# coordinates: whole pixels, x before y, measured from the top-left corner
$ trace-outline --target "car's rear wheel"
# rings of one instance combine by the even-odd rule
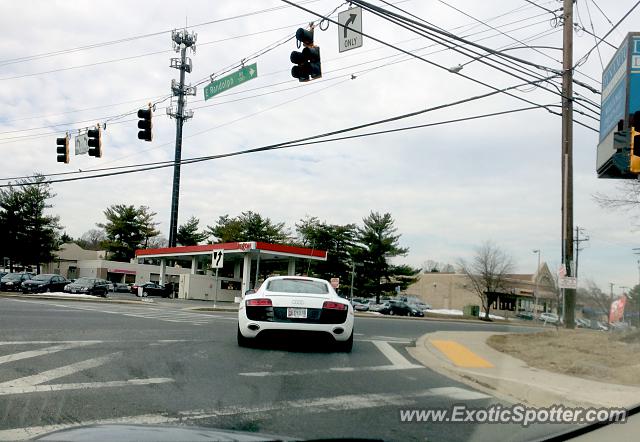
[[[144,297],[148,297],[148,293],[147,291],[143,291],[143,292],[142,296]]]
[[[349,353],[352,351],[353,345],[353,330],[349,338],[345,341],[336,341],[336,349],[340,352]]]
[[[237,342],[238,346],[243,347],[251,347],[251,341],[250,339],[243,336],[241,332],[239,327],[238,326],[237,333]]]

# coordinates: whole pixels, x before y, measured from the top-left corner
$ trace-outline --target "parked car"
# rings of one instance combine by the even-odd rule
[[[134,284],[131,288],[131,293],[138,295],[138,288],[141,287],[142,289],[142,296],[145,297],[150,296],[154,296],[169,297],[171,291],[170,287],[166,286],[162,286],[156,283],[152,282],[148,282],[141,284]]]
[[[426,310],[431,309],[431,306],[430,305],[423,302],[408,302],[408,304],[412,307],[417,309],[423,312],[428,311]]]
[[[560,320],[557,314],[549,312],[545,312],[540,314],[539,319],[540,320],[546,323],[557,324],[561,321]]]
[[[60,292],[69,282],[67,279],[59,275],[53,274],[40,274],[30,279],[23,281],[21,287],[23,293]]]
[[[74,282],[66,285],[63,291],[67,293],[74,293],[87,294],[97,296],[107,297],[109,282],[103,279],[81,277]]]
[[[391,300],[386,307],[381,308],[379,311],[380,313],[389,315],[406,316],[424,317],[424,313],[423,311],[404,302],[400,301],[395,301]]]
[[[534,315],[532,312],[524,311],[519,311],[515,316],[521,319],[528,320],[532,320],[534,319]]]
[[[125,293],[129,293],[131,290],[131,288],[129,284],[121,283],[113,283],[113,292]]]
[[[0,291],[17,291],[21,290],[22,281],[23,282],[30,279],[34,277],[33,273],[21,272],[17,273],[11,273],[4,275],[0,281]]]
[[[332,337],[338,351],[351,352],[353,344],[353,330],[354,320],[353,307],[347,300],[339,297],[328,281],[316,278],[279,276],[267,278],[255,293],[244,296],[238,312],[238,320],[237,341],[239,346],[248,346],[257,338],[275,337],[282,333],[305,333],[297,336],[307,336],[311,334]]]
[[[368,301],[360,299],[356,299],[354,298],[351,303],[352,303],[354,310],[359,311],[369,311],[369,305]]]
[[[581,318],[576,318],[575,321],[576,327],[581,328],[591,328],[591,321],[587,319]]]
[[[384,303],[376,304],[375,301],[371,301],[370,305],[369,306],[369,311],[372,312],[380,312],[380,310],[388,306],[388,304]]]

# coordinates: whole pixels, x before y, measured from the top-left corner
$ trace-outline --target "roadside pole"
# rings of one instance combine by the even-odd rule
[[[563,0],[563,64],[562,87],[562,154],[561,158],[562,170],[562,249],[563,253],[562,260],[566,267],[568,276],[574,276],[573,261],[573,167],[572,163],[573,149],[573,89],[572,85],[573,79],[573,0]],[[564,313],[565,327],[571,329],[575,328],[575,303],[576,289],[566,288],[564,296]]]

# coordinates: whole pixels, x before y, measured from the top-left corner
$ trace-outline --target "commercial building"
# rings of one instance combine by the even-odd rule
[[[558,305],[558,293],[553,275],[551,274],[547,265],[543,263],[535,274],[512,274],[507,277],[505,283],[505,289],[499,293],[492,294],[491,311],[499,315],[512,316],[519,312],[534,312],[534,300],[536,300],[536,309],[538,313],[556,310]],[[434,273],[421,273],[418,280],[407,288],[406,294],[417,296],[430,305],[435,309],[451,309],[462,310],[465,305],[477,305],[481,307],[481,301],[478,295],[472,291],[471,281],[466,275],[459,273]]]

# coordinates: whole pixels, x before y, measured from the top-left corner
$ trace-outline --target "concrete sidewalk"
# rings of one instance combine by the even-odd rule
[[[540,407],[562,404],[566,406],[597,407],[635,407],[640,401],[640,388],[624,385],[594,381],[552,372],[530,367],[524,362],[492,348],[486,344],[487,337],[501,333],[493,332],[468,332],[452,331],[428,333],[419,338],[415,347],[407,349],[411,355],[427,367],[437,372],[504,400]]]

